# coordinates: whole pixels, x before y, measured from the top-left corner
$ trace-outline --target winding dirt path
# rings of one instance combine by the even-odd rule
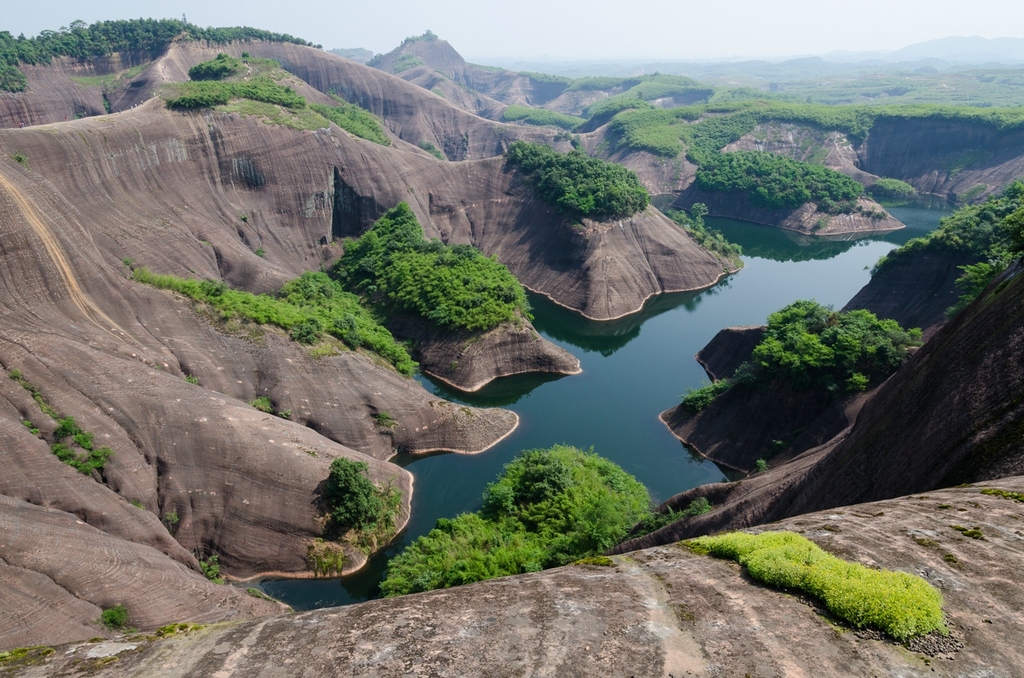
[[[16,205],[29,225],[42,242],[48,254],[56,267],[73,302],[88,319],[104,331],[119,339],[129,336],[122,328],[91,301],[81,288],[69,264],[61,246],[25,195],[0,172],[0,187],[12,197]],[[120,332],[121,336],[114,334],[113,330]],[[107,326],[100,322],[101,318]]]

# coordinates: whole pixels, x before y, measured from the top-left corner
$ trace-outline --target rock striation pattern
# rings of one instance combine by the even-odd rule
[[[1023,556],[1020,502],[981,493],[979,485],[800,516],[769,527],[800,532],[828,551],[854,562],[919,574],[942,591],[950,638],[930,637],[907,648],[837,623],[808,600],[750,582],[735,563],[693,554],[683,546],[665,545],[613,557],[611,566],[575,565],[455,588],[304,613],[214,626],[163,640],[121,639],[136,646],[106,666],[86,659],[109,644],[73,644],[13,674],[22,676],[69,675],[245,676],[249,675],[310,676],[334,674],[361,676],[437,675],[632,676],[801,676],[897,675],[912,676],[1014,675],[1023,657],[1017,638],[1024,632],[1024,622],[1018,612],[1024,600],[1020,587],[1011,585]],[[948,526],[953,520],[979,528],[985,539],[970,539]],[[1020,492],[1024,483],[1018,476],[983,486]]]

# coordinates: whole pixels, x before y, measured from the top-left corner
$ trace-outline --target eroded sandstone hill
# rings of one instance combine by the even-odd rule
[[[443,590],[317,611],[207,627],[159,640],[141,636],[121,638],[119,643],[70,644],[15,670],[15,675],[121,675],[316,676],[328,674],[364,676],[438,675],[539,676],[822,676],[887,675],[916,676],[1015,675],[1023,657],[1018,639],[1024,631],[1022,588],[1014,585],[1023,553],[1021,535],[1024,503],[980,492],[987,488],[1020,493],[1024,483],[1018,476],[984,484],[804,515],[769,527],[802,533],[826,550],[857,563],[918,574],[941,590],[950,637],[930,637],[907,648],[838,623],[805,599],[752,582],[735,563],[697,555],[677,544],[655,547],[612,558],[611,566],[577,565]],[[953,522],[978,528],[985,538],[972,540],[949,526]]]
[[[114,91],[70,80],[67,60],[29,71],[29,92],[3,96],[4,126],[24,115],[28,127],[0,130],[0,433],[6,471],[0,481],[0,518],[3,522],[2,567],[0,647],[99,636],[99,609],[121,603],[138,612],[141,629],[176,620],[213,621],[265,614],[278,608],[236,589],[210,584],[199,572],[199,561],[216,553],[224,574],[243,578],[269,572],[307,574],[306,548],[324,530],[318,490],[334,457],[366,461],[371,480],[402,491],[399,528],[408,517],[412,476],[386,461],[397,452],[482,452],[518,425],[515,413],[453,406],[362,350],[318,357],[272,327],[228,321],[186,299],[131,280],[132,266],[188,278],[211,279],[254,293],[273,292],[303,272],[324,267],[341,254],[340,236],[360,234],[384,210],[406,200],[431,238],[475,245],[506,263],[525,284],[595,318],[611,318],[638,310],[652,294],[709,286],[725,272],[724,264],[654,209],[617,222],[573,224],[537,200],[497,156],[508,139],[496,124],[468,114],[398,78],[309,48],[256,42],[217,48],[192,43],[176,45],[117,86],[141,98],[109,114],[89,108],[84,119],[64,119],[72,87],[99,107]],[[389,148],[356,138],[334,126],[302,131],[231,112],[171,112],[153,92],[222,50],[277,58],[292,72],[287,83],[311,102],[332,103],[326,92],[338,92],[380,114],[393,144]],[[424,356],[452,371],[438,375],[464,389],[524,370],[577,372],[577,360],[536,335],[526,322],[488,337],[417,336]],[[58,419],[69,415],[113,453],[101,471],[78,473],[52,453]],[[440,162],[416,146],[420,140],[469,139],[449,155],[480,160]],[[346,572],[361,566],[366,555],[349,548]],[[72,544],[89,563],[69,569]],[[278,417],[248,405],[263,397]]]

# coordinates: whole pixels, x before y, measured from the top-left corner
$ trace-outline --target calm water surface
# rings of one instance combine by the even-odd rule
[[[744,248],[744,269],[703,292],[665,295],[652,300],[639,314],[611,323],[592,323],[533,294],[534,326],[546,338],[579,357],[583,373],[563,378],[528,375],[503,379],[470,396],[419,376],[425,388],[447,399],[476,406],[499,406],[514,410],[520,416],[520,427],[507,439],[483,454],[396,458],[415,478],[412,520],[392,548],[374,558],[365,570],[349,578],[321,580],[264,580],[261,589],[298,609],[343,605],[375,597],[388,558],[431,529],[438,518],[478,509],[484,488],[520,450],[565,443],[594,451],[620,464],[647,486],[656,502],[700,484],[723,480],[723,472],[710,462],[694,458],[657,418],[660,412],[675,405],[686,390],[706,383],[706,376],[693,357],[723,326],[763,324],[768,314],[797,299],[810,298],[840,309],[869,279],[869,268],[883,255],[906,240],[932,230],[949,210],[944,203],[937,206],[890,207],[890,212],[909,227],[893,234],[843,241],[810,240],[771,228],[733,220],[709,219],[708,223]]]

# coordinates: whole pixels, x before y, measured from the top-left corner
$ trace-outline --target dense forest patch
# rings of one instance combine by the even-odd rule
[[[763,338],[752,352],[751,359],[739,367],[733,377],[689,392],[682,399],[683,407],[693,413],[699,412],[717,396],[738,384],[753,386],[767,383],[775,379],[783,379],[799,390],[817,389],[832,397],[847,393],[862,391],[883,381],[905,361],[910,347],[920,345],[921,333],[919,329],[904,330],[896,321],[889,319],[881,320],[867,310],[835,311],[814,301],[799,300],[770,315]]]
[[[616,164],[589,157],[580,151],[561,154],[545,145],[516,141],[509,145],[506,155],[508,165],[515,168],[528,177],[537,197],[576,218],[611,219],[628,217],[646,208],[650,198],[634,172]]]
[[[442,328],[484,331],[529,314],[529,307],[523,288],[505,267],[492,257],[486,257],[470,245],[446,245],[437,240],[425,241],[422,228],[405,202],[386,212],[360,239],[347,242],[344,257],[331,269],[331,275],[350,290],[362,294],[385,313],[392,308],[412,312]]]
[[[431,532],[419,538],[389,563],[387,576],[380,588],[388,596],[449,587],[507,575],[535,571],[598,555],[623,538],[631,527],[649,514],[649,496],[643,485],[612,462],[572,447],[558,445],[546,450],[527,450],[509,464],[485,492],[481,511],[440,520]]]

